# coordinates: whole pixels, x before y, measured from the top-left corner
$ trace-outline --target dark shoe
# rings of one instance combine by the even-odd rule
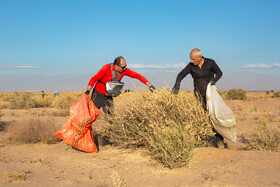
[[[196,146],[199,148],[203,148],[208,147],[210,146],[207,144],[201,144]]]
[[[222,139],[221,139],[217,137],[217,141],[216,144],[217,148],[222,149],[226,148],[225,147],[225,144]]]

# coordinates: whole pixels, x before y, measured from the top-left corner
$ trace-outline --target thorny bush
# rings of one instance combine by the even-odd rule
[[[208,114],[204,110],[200,102],[196,100],[192,93],[181,92],[177,95],[171,94],[171,92],[165,88],[163,88],[153,93],[146,91],[137,91],[129,93],[125,93],[123,96],[116,99],[114,112],[113,115],[108,115],[103,118],[104,122],[101,129],[103,129],[102,134],[113,144],[125,147],[143,147],[149,150],[152,156],[169,168],[180,167],[186,165],[191,158],[193,149],[197,147],[198,145],[206,143],[208,136],[212,134],[211,127]]]

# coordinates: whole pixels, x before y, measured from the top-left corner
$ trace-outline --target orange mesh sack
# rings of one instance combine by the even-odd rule
[[[70,108],[70,117],[62,127],[62,128],[58,130],[55,134],[56,137],[63,139],[64,142],[69,145],[79,150],[92,153],[97,152],[97,148],[94,142],[91,124],[95,121],[98,116],[100,112],[95,106],[93,102],[91,100],[88,95],[84,94],[82,97],[82,99],[74,103]]]

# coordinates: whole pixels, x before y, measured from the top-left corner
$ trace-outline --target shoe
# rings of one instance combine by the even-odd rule
[[[203,148],[208,147],[210,146],[207,144],[201,144],[196,146],[199,148]]]
[[[216,141],[217,148],[222,149],[226,148],[225,147],[225,145],[222,139],[218,138],[217,139],[217,143]]]

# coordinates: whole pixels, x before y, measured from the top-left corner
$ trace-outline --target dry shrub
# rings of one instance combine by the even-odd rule
[[[25,118],[20,121],[17,121],[9,125],[6,129],[6,130],[10,135],[9,139],[11,143],[21,144],[30,143],[35,143],[40,142],[48,144],[53,144],[61,140],[57,139],[54,135],[54,134],[59,127],[54,122],[52,119],[41,118],[37,118],[33,117],[34,118]]]
[[[247,99],[246,95],[246,91],[245,91],[241,89],[230,89],[227,94],[226,98],[230,100],[245,100]]]
[[[24,171],[20,172],[17,171],[13,172],[12,172],[6,175],[8,175],[8,182],[11,183],[22,181],[26,181],[29,177],[31,172],[29,171]]]
[[[107,140],[116,145],[127,147],[143,147],[148,149],[153,157],[169,168],[180,167],[186,165],[191,158],[193,149],[199,145],[205,143],[209,135],[212,134],[211,125],[209,121],[209,117],[205,112],[202,106],[191,93],[181,92],[177,95],[172,94],[169,90],[164,88],[153,93],[145,91],[136,91],[131,93],[127,93],[116,99],[114,113],[110,116],[108,115],[103,118],[102,128],[104,131],[100,133],[109,139]]]
[[[38,97],[35,97],[35,99],[37,103],[37,107],[50,107],[52,103],[52,100],[50,98],[46,97],[44,99],[40,96],[41,97],[36,96]]]
[[[14,109],[19,109],[34,108],[43,107],[47,107],[51,106],[52,102],[51,98],[45,97],[43,100],[42,96],[37,93],[24,92],[20,93],[16,92],[17,93],[10,94],[6,97],[5,101],[9,101],[9,108]]]
[[[272,97],[280,97],[280,91],[277,92],[276,91]]]
[[[38,107],[38,105],[37,101],[33,98],[32,99],[32,94],[27,92],[25,93],[20,94],[16,94],[11,98],[9,100],[9,108],[12,109],[20,109],[33,108]]]
[[[45,96],[43,99],[41,93],[21,92],[14,92],[12,93],[3,93],[0,98],[0,108],[21,109],[35,108],[42,107],[48,107],[52,106],[58,108],[68,108],[76,101],[80,99],[83,94],[83,92],[78,92],[60,93],[58,97],[54,98],[51,94],[45,94]]]
[[[53,106],[57,108],[64,109],[69,109],[72,104],[77,101],[81,98],[81,95],[80,94],[76,95],[78,94],[68,93],[62,93],[58,96],[60,97],[56,97],[53,102],[52,105]]]
[[[252,134],[253,139],[251,140],[245,140],[248,149],[260,150],[271,151],[277,151],[277,149],[280,144],[280,132],[276,129],[270,128],[268,127],[266,122],[262,121],[258,128],[256,129],[254,129],[254,131]]]

